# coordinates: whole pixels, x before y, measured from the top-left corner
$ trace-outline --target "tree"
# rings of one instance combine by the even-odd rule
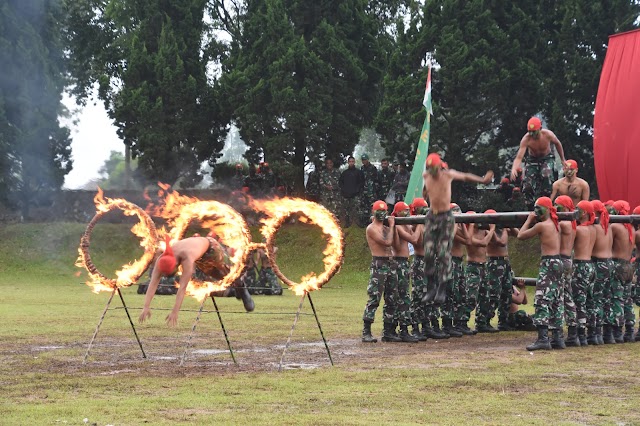
[[[340,163],[344,157],[352,153],[361,129],[371,122],[377,107],[380,81],[385,60],[383,27],[364,0],[352,0],[337,2],[322,0],[311,2],[296,0],[259,0],[247,3],[247,8],[239,18],[241,34],[231,41],[229,56],[223,63],[222,85],[241,136],[249,148],[245,158],[254,163],[262,158],[271,163],[278,161],[295,169],[294,181],[297,190],[303,188],[305,163],[330,156]]]
[[[0,5],[0,61],[2,68],[0,75],[0,188],[7,203],[20,207],[24,218],[28,218],[30,207],[61,187],[65,176],[72,169],[69,129],[60,125],[58,117],[65,113],[61,100],[65,79],[66,64],[64,54],[64,46],[61,36],[62,11],[59,2],[54,0],[36,0],[27,2],[16,0],[9,0]]]
[[[138,168],[146,178],[174,184],[179,180],[182,186],[194,186],[203,178],[199,167],[204,160],[214,165],[224,144],[229,118],[220,107],[214,81],[208,81],[207,67],[213,55],[219,54],[219,44],[213,39],[202,45],[208,30],[203,18],[206,0],[79,0],[69,2],[69,36],[72,55],[73,73],[78,83],[74,91],[83,100],[88,97],[94,84],[98,84],[98,97],[103,100],[109,114],[118,128],[118,133],[134,158],[138,158]]]
[[[109,158],[105,161],[103,165],[99,170],[101,178],[97,183],[102,189],[131,189],[135,188],[140,189],[144,188],[144,181],[135,180],[131,181],[128,181],[129,177],[125,170],[125,157],[120,151],[111,151]],[[134,160],[133,164],[134,168],[134,176],[138,175],[136,166],[138,162]]]

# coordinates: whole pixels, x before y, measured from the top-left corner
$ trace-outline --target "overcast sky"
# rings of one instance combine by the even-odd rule
[[[62,124],[66,125],[71,129],[73,169],[66,177],[64,187],[70,189],[77,189],[91,180],[99,177],[98,171],[109,157],[111,151],[118,151],[124,153],[124,145],[116,135],[116,127],[112,125],[101,102],[95,104],[89,102],[75,116],[77,122],[74,126],[71,120],[62,120]],[[69,110],[75,110],[81,107],[76,105],[74,100],[65,95],[63,101]]]

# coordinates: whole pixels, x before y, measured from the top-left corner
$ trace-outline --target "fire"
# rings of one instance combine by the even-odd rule
[[[148,214],[138,206],[123,199],[111,199],[103,196],[103,191],[99,188],[94,200],[96,207],[96,214],[87,227],[82,237],[78,251],[79,255],[75,266],[86,268],[89,274],[89,280],[86,284],[92,288],[94,292],[111,291],[118,287],[127,287],[136,282],[148,268],[155,255],[158,237],[154,223]],[[94,227],[104,214],[117,209],[122,210],[125,215],[130,216],[136,215],[140,221],[130,230],[141,239],[140,245],[144,248],[144,254],[140,259],[126,265],[120,270],[116,272],[116,279],[106,277],[96,268],[91,259],[89,252],[90,238]]]
[[[342,264],[344,253],[344,240],[341,228],[332,213],[322,206],[316,203],[301,199],[288,197],[270,200],[251,200],[250,205],[257,210],[263,211],[268,217],[262,220],[263,225],[261,232],[266,240],[267,253],[274,271],[278,277],[290,287],[298,296],[307,292],[319,289],[338,272]],[[323,251],[325,270],[317,277],[313,272],[301,278],[299,283],[290,280],[282,274],[275,262],[273,250],[276,232],[285,220],[295,213],[301,213],[312,223],[320,227],[323,233],[329,237],[327,245]]]

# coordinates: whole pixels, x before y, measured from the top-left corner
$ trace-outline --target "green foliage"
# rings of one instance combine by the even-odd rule
[[[367,1],[351,0],[338,3],[328,1],[262,0],[248,3],[246,11],[240,16],[242,35],[232,40],[228,59],[224,61],[222,85],[242,137],[250,148],[246,156],[250,162],[256,162],[262,157],[272,164],[278,159],[295,167],[294,183],[298,189],[302,188],[304,167],[307,162],[327,156],[338,160],[352,153],[362,127],[371,121],[376,109],[379,83],[385,60],[383,46],[382,27],[376,17],[367,7]]]
[[[59,2],[54,0],[40,0],[27,2],[11,0],[0,5],[0,151],[0,197],[10,204],[19,206],[24,217],[29,217],[29,206],[44,200],[51,191],[59,189],[72,166],[69,130],[59,124],[58,117],[66,112],[61,102],[62,91],[66,82],[65,77],[66,66],[63,41],[60,35],[62,13]]]

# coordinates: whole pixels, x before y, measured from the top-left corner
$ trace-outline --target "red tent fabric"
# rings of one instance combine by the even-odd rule
[[[600,199],[627,200],[633,206],[640,205],[640,29],[628,32],[614,35],[609,38],[609,43],[600,79],[595,108],[594,127],[594,140],[593,144],[596,175]]]

